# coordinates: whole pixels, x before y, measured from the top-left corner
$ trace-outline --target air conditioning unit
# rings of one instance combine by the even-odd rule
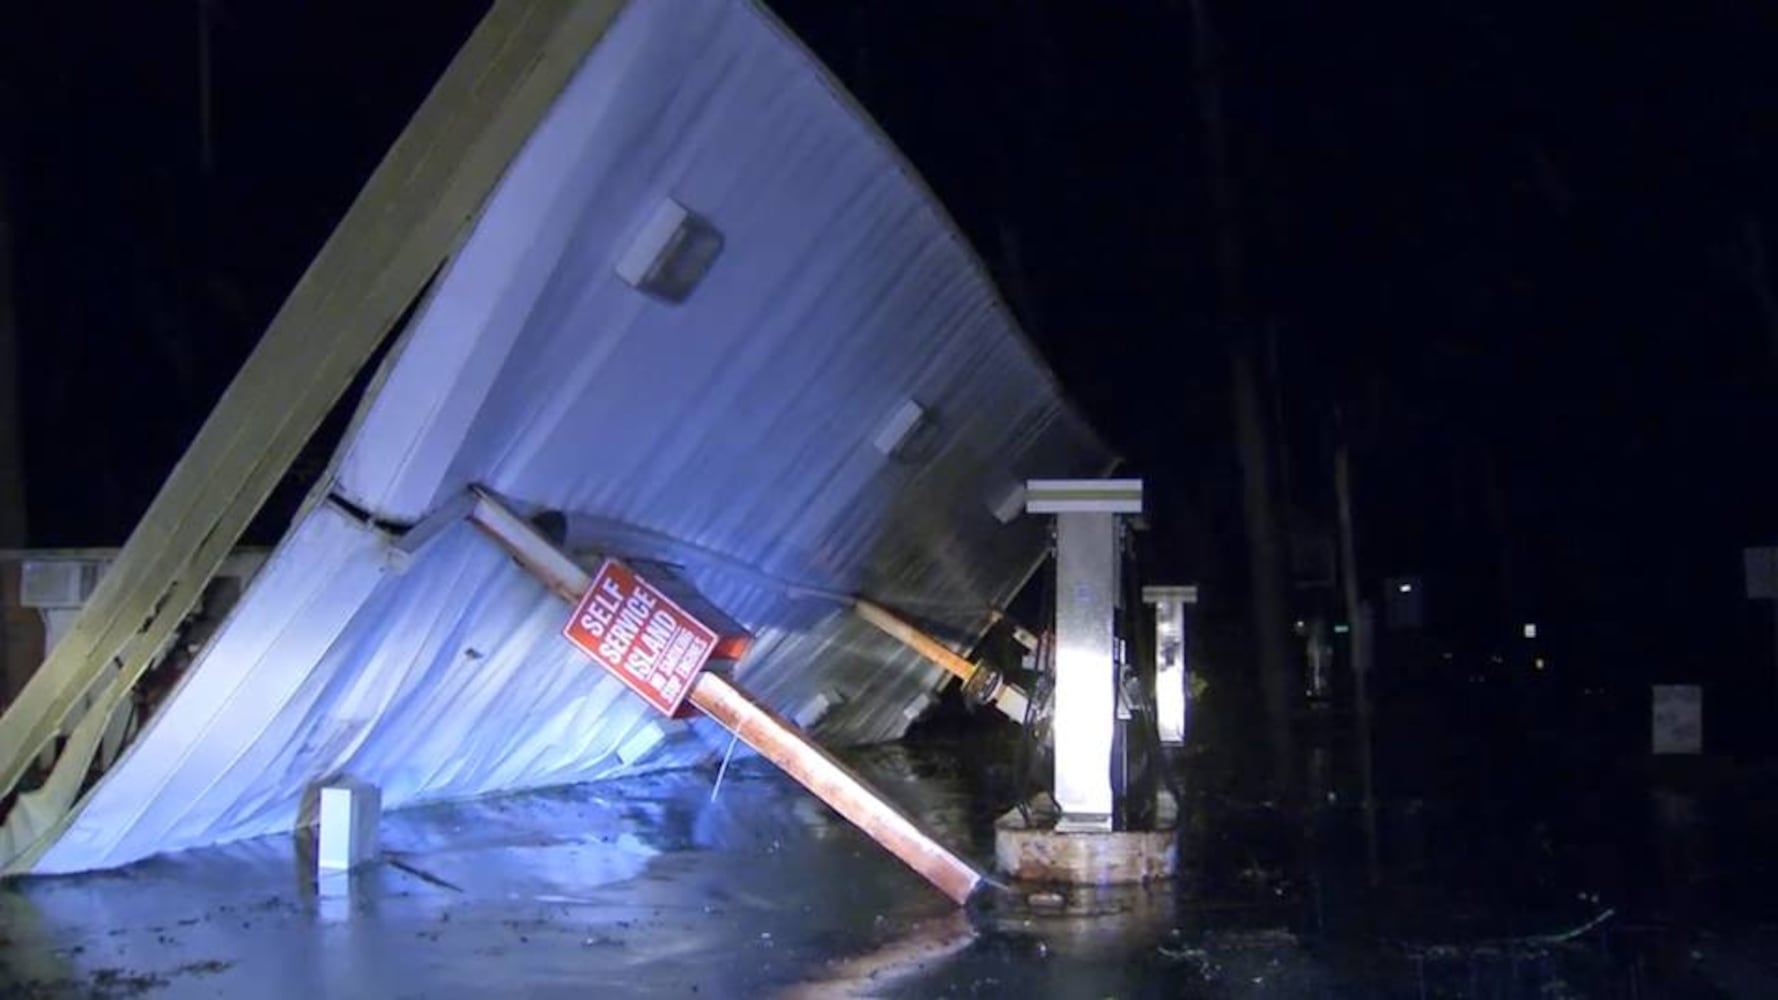
[[[105,567],[103,563],[83,560],[30,560],[21,563],[21,593],[20,602],[23,607],[42,609],[69,609],[81,607],[94,589]]]

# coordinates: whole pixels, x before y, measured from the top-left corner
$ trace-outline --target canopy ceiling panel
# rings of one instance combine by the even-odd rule
[[[1111,456],[1066,403],[942,209],[862,112],[771,15],[744,0],[654,0],[630,4],[584,61],[516,158],[403,334],[340,447],[331,493],[306,509],[151,724],[84,800],[33,869],[51,873],[111,866],[161,852],[292,829],[316,782],[342,773],[381,786],[386,807],[555,784],[705,760],[728,745],[713,723],[665,721],[560,639],[567,607],[464,522],[410,551],[398,535],[480,484],[522,509],[562,512],[571,550],[667,563],[758,637],[736,677],[787,716],[818,700],[827,711],[804,719],[831,745],[898,738],[943,675],[853,617],[832,596],[859,592],[900,608],[961,645],[978,635],[1042,557],[1046,529],[1034,518],[1000,518],[1024,478],[1103,474]],[[618,270],[664,206],[682,206],[721,246],[680,302],[637,289]]]

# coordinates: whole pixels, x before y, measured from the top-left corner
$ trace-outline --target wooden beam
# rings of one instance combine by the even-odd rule
[[[707,671],[699,675],[687,699],[789,775],[961,906],[967,902],[982,880],[982,874],[938,842],[855,773],[800,731],[794,724],[776,715],[728,678]]]
[[[24,809],[15,806],[0,845],[8,870],[16,870],[59,829],[88,766],[94,734],[158,655],[295,457],[402,314],[470,231],[484,203],[521,147],[624,5],[624,0],[498,0],[440,79],[295,288],[167,481],[69,632],[0,721],[0,795],[15,789],[31,758],[62,732],[70,735],[51,778]],[[71,719],[79,700],[113,662],[122,667],[84,717]]]

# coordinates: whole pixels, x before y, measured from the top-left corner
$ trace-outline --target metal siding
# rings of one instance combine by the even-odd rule
[[[664,0],[627,9],[529,141],[407,334],[393,367],[342,447],[338,491],[384,518],[413,521],[477,482],[517,501],[566,511],[603,528],[584,545],[678,562],[685,577],[759,637],[737,677],[785,715],[824,689],[843,696],[819,729],[834,744],[894,739],[905,730],[904,707],[943,675],[828,600],[792,594],[785,584],[869,593],[956,634],[977,634],[1040,558],[1046,533],[1038,518],[999,524],[989,506],[1006,485],[1033,476],[1093,475],[1106,467],[1107,453],[1066,405],[944,214],[884,140],[799,45],[754,5],[736,0]],[[139,745],[103,781],[37,871],[113,866],[155,852],[290,829],[310,783],[342,772],[380,786],[388,807],[606,776],[625,769],[615,751],[651,718],[643,704],[561,642],[562,605],[469,529],[449,528],[396,573],[383,546],[323,505],[304,516]],[[682,305],[660,303],[629,287],[612,270],[634,228],[669,194],[719,227],[726,245],[706,279]],[[904,398],[920,400],[934,419],[930,454],[888,459],[870,444],[877,427]],[[727,738],[709,727],[676,725],[630,769],[689,764],[722,752]],[[223,689],[270,694],[251,709],[216,698]],[[192,726],[168,724],[190,704],[209,706]],[[285,610],[275,637],[263,622],[271,606]],[[312,626],[325,643],[284,641]],[[334,581],[371,578],[375,586],[353,590]]]

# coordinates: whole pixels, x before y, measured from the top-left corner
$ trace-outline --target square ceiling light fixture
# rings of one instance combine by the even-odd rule
[[[837,692],[831,689],[826,689],[815,694],[805,701],[791,717],[799,728],[806,730],[811,729],[827,717],[832,710],[844,700]]]
[[[878,428],[872,438],[873,447],[880,453],[891,458],[908,458],[917,434],[930,422],[926,408],[913,399],[903,398]]]
[[[676,728],[682,724],[672,720],[649,720],[626,738],[617,749],[617,755],[621,763],[626,766],[632,766],[638,763],[671,735],[669,727]]]
[[[723,235],[710,222],[668,197],[657,205],[619,258],[615,270],[630,285],[661,300],[674,303],[685,301],[707,273],[724,245]]]
[[[1021,516],[1025,511],[1027,495],[1026,487],[1024,481],[1017,481],[1003,486],[995,495],[989,506],[996,520],[1003,524],[1009,524]]]

